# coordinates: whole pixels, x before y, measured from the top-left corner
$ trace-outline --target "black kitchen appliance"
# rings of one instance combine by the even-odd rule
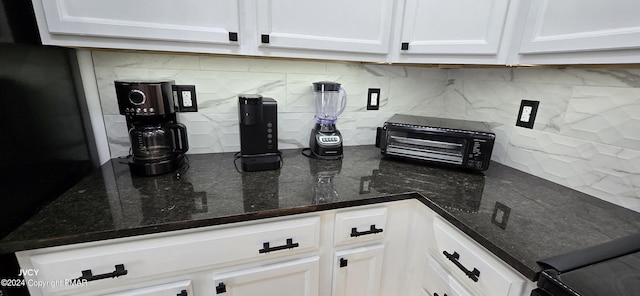
[[[313,97],[315,109],[315,118],[316,122],[310,136],[309,145],[313,157],[328,160],[333,160],[342,158],[343,154],[343,138],[340,133],[335,124],[339,115],[343,112],[346,106],[346,93],[339,83],[327,81],[313,82]]]
[[[576,251],[539,261],[538,264],[544,269],[540,274],[537,284],[538,288],[532,291],[531,296],[599,296],[603,295],[612,296],[627,296],[640,295],[640,233],[638,233],[585,249]]]
[[[280,168],[281,164],[281,156],[278,150],[277,123],[277,101],[272,98],[263,97],[258,94],[241,94],[238,101],[241,152],[238,157],[241,161],[242,170],[248,172],[255,171],[274,170]]]
[[[132,155],[128,163],[132,173],[139,176],[154,176],[176,171],[185,165],[185,154],[188,150],[188,144],[186,126],[177,122],[176,110],[172,94],[173,81],[114,81],[120,114],[125,115],[131,144]]]
[[[389,119],[383,126],[377,129],[376,146],[380,148],[382,155],[457,167],[474,170],[484,170],[488,169],[495,139],[495,135],[487,124],[483,122],[464,120],[397,114]]]

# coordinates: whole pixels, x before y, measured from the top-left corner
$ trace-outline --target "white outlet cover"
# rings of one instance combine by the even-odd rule
[[[529,122],[531,113],[533,108],[530,106],[524,106],[523,109],[522,114],[520,118],[520,121],[525,122]]]
[[[191,97],[191,92],[187,90],[183,90],[182,92],[183,106],[186,107],[192,107],[193,105]]]

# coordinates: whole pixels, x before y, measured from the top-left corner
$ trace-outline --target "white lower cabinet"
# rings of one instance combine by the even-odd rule
[[[178,278],[182,280],[203,271],[242,266],[257,262],[281,262],[316,252],[320,246],[320,216],[307,216],[252,222],[205,229],[197,229],[178,232],[111,240],[20,252],[16,254],[21,268],[37,270],[37,275],[28,276],[24,279],[42,285],[29,285],[30,294],[34,296],[43,295],[99,295],[117,292],[127,289],[144,287],[142,283],[153,281],[171,282]],[[80,280],[84,284],[65,284],[70,280]],[[202,291],[207,289],[201,285],[198,285]]]
[[[335,253],[333,273],[333,296],[375,296],[379,294],[383,265],[384,245],[378,244],[379,245],[365,246],[339,251]]]
[[[522,276],[503,262],[443,219],[436,216],[433,222],[434,234],[434,239],[430,246],[431,258],[436,258],[455,279],[466,287],[474,295],[497,296],[518,296],[523,295],[527,280]]]
[[[156,285],[142,288],[115,293],[111,294],[107,294],[107,296],[194,296],[194,295],[190,279],[178,282],[165,284]]]
[[[127,295],[226,296],[261,295],[288,296],[383,296],[387,295],[472,296],[524,296],[533,284],[519,274],[447,222],[417,200],[405,200],[387,203],[216,226],[17,252],[16,256],[22,269],[38,271],[25,277],[31,296],[96,295],[123,296]],[[459,266],[480,271],[476,280],[468,278]]]
[[[243,269],[226,273],[216,274],[213,277],[213,282],[214,290],[211,295],[248,296],[258,295],[269,296],[296,295],[303,296],[314,296],[318,295],[319,272],[319,256],[312,257],[274,264]]]

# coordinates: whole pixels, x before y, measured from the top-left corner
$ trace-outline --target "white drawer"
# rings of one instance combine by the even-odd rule
[[[423,282],[423,286],[429,296],[439,295],[440,296],[471,296],[453,276],[448,272],[445,269],[431,254],[428,258],[428,262],[425,270]]]
[[[376,240],[380,240],[384,238],[386,232],[387,208],[385,207],[380,207],[376,208],[364,209],[359,210],[343,211],[336,213],[335,220],[334,245],[338,245]]]
[[[165,284],[146,287],[133,290],[129,290],[111,294],[107,294],[106,296],[194,296],[192,285],[190,280],[183,281]]]
[[[239,263],[291,255],[319,249],[319,241],[320,217],[315,217],[303,218],[191,233],[173,235],[162,237],[87,247],[80,245],[74,249],[34,255],[27,259],[38,272],[37,279],[44,282],[57,282],[80,277],[83,270],[90,270],[93,275],[109,274],[116,270],[116,265],[121,265],[127,274],[114,278],[109,277],[99,280],[89,281],[86,288],[64,285],[42,287],[43,292],[71,289],[89,289],[135,282],[135,279],[171,272],[230,263]]]
[[[520,276],[503,262],[480,246],[474,241],[442,219],[437,216],[434,220],[434,229],[435,241],[433,247],[434,256],[440,260],[449,272],[453,275],[470,290],[477,294],[489,296],[496,296],[519,295],[525,283],[524,278]],[[466,275],[462,268],[472,272],[477,271],[478,275],[475,280]]]

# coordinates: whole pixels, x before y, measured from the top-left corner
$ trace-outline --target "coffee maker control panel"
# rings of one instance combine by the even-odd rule
[[[125,108],[125,113],[122,115],[132,115],[130,116],[139,115],[143,116],[146,115],[156,115],[155,111],[156,110],[152,107],[148,108]]]
[[[130,91],[128,97],[130,102],[135,105],[141,105],[145,103],[146,101],[146,96],[144,92],[140,90],[136,89],[134,89]]]
[[[172,93],[173,81],[115,81],[115,86],[118,102],[120,114],[130,116],[144,116],[167,115],[174,114],[177,110],[175,106]]]

